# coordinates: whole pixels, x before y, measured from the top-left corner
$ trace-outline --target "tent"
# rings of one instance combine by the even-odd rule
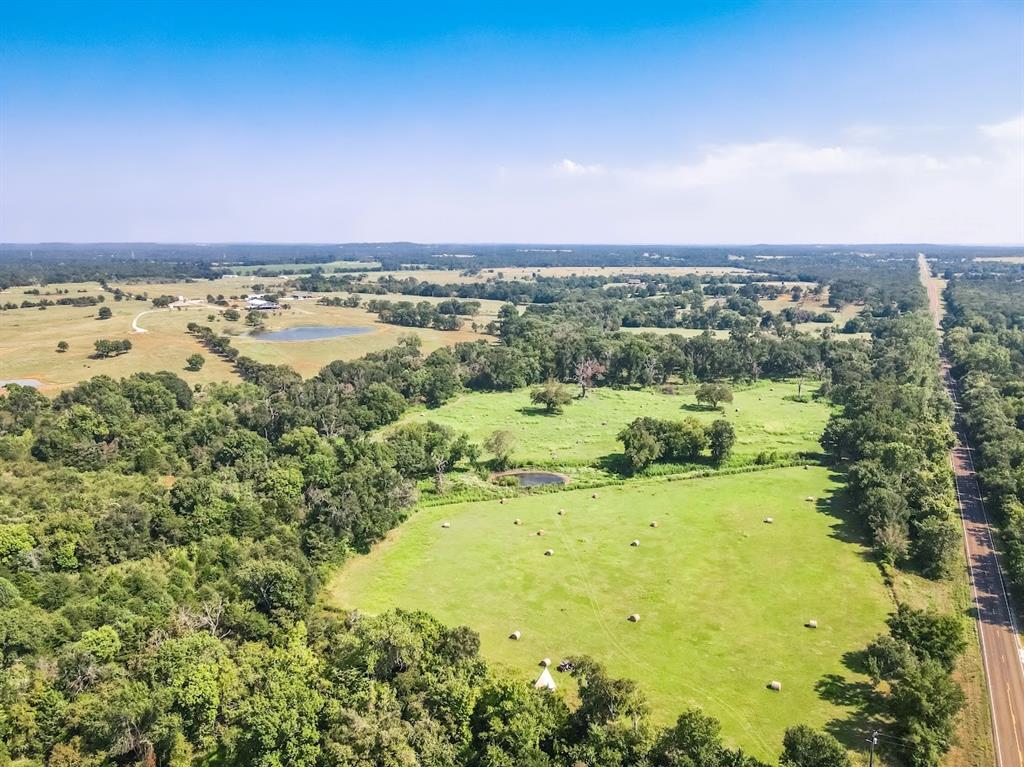
[[[547,689],[552,691],[556,689],[556,684],[547,667],[545,667],[542,671],[536,682],[534,683],[534,687],[538,689]]]

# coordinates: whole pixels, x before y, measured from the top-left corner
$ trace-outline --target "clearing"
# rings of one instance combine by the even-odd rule
[[[367,555],[352,559],[328,587],[327,600],[336,606],[376,613],[395,607],[427,610],[449,625],[468,625],[480,633],[484,656],[523,680],[537,677],[539,659],[589,654],[605,663],[613,674],[636,679],[650,699],[656,721],[668,724],[686,707],[698,705],[722,721],[725,737],[762,758],[776,758],[785,728],[799,721],[820,727],[829,724],[850,746],[860,746],[848,712],[828,690],[863,680],[844,665],[844,654],[859,650],[880,631],[892,603],[879,574],[843,505],[838,476],[821,467],[780,469],[683,481],[635,481],[601,489],[596,499],[583,490],[424,508]],[[781,693],[766,689],[771,679],[783,682]],[[572,691],[567,675],[555,674],[556,682]],[[519,642],[507,639],[516,630],[523,632]],[[819,621],[817,630],[803,627],[811,619]],[[632,612],[641,615],[637,624],[626,620]]]
[[[592,465],[604,457],[621,453],[621,444],[615,439],[620,430],[639,416],[678,420],[690,415],[706,423],[725,417],[733,423],[737,437],[732,464],[750,463],[759,453],[775,451],[782,455],[820,451],[819,438],[830,413],[830,405],[825,401],[796,402],[797,382],[762,381],[753,385],[734,389],[734,402],[716,410],[695,404],[694,385],[674,387],[677,394],[666,394],[652,390],[636,390],[602,387],[590,390],[585,399],[574,399],[560,415],[550,415],[530,402],[530,389],[498,393],[472,393],[460,397],[436,409],[418,409],[405,417],[402,423],[433,421],[467,433],[474,442],[481,442],[496,429],[510,430],[515,437],[513,459],[520,464],[571,466]],[[803,394],[810,394],[818,384],[804,382]]]

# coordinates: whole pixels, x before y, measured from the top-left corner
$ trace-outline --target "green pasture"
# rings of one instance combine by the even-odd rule
[[[844,664],[844,654],[859,650],[881,631],[892,602],[842,504],[839,478],[818,467],[778,469],[684,481],[634,481],[593,491],[581,490],[423,508],[370,553],[351,560],[328,587],[325,597],[333,605],[377,614],[393,607],[426,610],[450,625],[468,625],[480,633],[484,656],[524,682],[537,676],[539,660],[588,654],[603,661],[613,674],[636,679],[650,699],[655,720],[668,724],[684,707],[699,706],[722,721],[726,738],[765,759],[777,756],[784,728],[801,721],[819,727],[833,721],[850,745],[857,739],[834,692],[862,680]],[[567,675],[554,673],[564,693],[573,694]],[[766,688],[773,679],[782,682],[781,693]],[[523,632],[519,642],[508,639],[512,631]],[[818,620],[817,630],[803,626],[810,619]]]
[[[639,416],[678,420],[689,415],[707,423],[723,416],[733,423],[737,434],[733,463],[748,463],[763,451],[776,451],[781,455],[820,450],[818,442],[831,408],[823,401],[795,402],[798,383],[765,381],[734,390],[734,402],[716,410],[697,405],[693,386],[677,386],[673,395],[651,390],[627,390],[604,387],[591,390],[585,399],[575,399],[559,415],[546,414],[530,402],[530,389],[501,393],[476,393],[464,395],[441,407],[414,411],[402,422],[433,421],[467,433],[473,441],[481,442],[495,430],[505,429],[515,436],[514,460],[519,464],[588,465],[622,451],[616,436],[622,428]],[[817,384],[804,383],[803,394],[813,391]]]

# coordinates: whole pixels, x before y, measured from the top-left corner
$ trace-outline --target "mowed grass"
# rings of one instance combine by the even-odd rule
[[[194,337],[187,334],[185,327],[189,321],[205,323],[210,310],[196,307],[180,311],[165,310],[145,315],[138,322],[151,333],[132,333],[132,319],[141,312],[153,308],[148,303],[133,301],[114,302],[108,293],[105,304],[114,314],[109,320],[97,320],[98,307],[53,306],[43,311],[36,309],[20,309],[0,312],[0,379],[36,379],[42,383],[41,391],[52,393],[102,373],[118,379],[139,372],[173,371],[191,384],[237,379],[230,365],[205,351]],[[95,341],[101,339],[130,340],[134,346],[128,353],[108,359],[91,359]],[[198,352],[206,358],[206,365],[197,374],[184,370],[186,357]],[[56,353],[56,344],[62,340],[68,341],[70,348],[67,353]],[[8,290],[0,294],[0,300],[7,300]]]
[[[536,677],[540,659],[589,654],[605,663],[613,675],[636,679],[650,699],[655,720],[667,725],[686,707],[699,706],[722,721],[725,738],[763,758],[776,758],[785,728],[799,722],[819,726],[844,720],[848,712],[820,696],[815,687],[827,674],[859,680],[843,663],[843,654],[861,649],[882,630],[891,602],[877,569],[847,522],[842,503],[835,500],[839,478],[818,467],[781,469],[684,481],[636,481],[600,489],[598,499],[581,490],[422,509],[370,553],[353,559],[335,578],[325,594],[330,604],[374,614],[394,608],[427,610],[449,625],[468,625],[480,634],[484,656],[524,682]],[[555,673],[556,681],[573,695],[567,675]],[[772,679],[782,681],[781,693],[766,689]],[[816,631],[803,627],[810,618],[820,622]],[[507,639],[516,630],[523,632],[519,642]],[[641,615],[638,624],[626,620],[632,612]],[[838,728],[851,744],[857,736]]]
[[[830,413],[830,406],[823,401],[794,402],[798,383],[764,381],[734,391],[734,402],[716,411],[696,404],[693,386],[680,386],[674,396],[651,390],[628,390],[603,387],[591,390],[585,399],[574,399],[560,415],[548,415],[531,403],[528,388],[506,393],[476,393],[462,396],[437,409],[419,409],[406,417],[403,422],[433,421],[467,433],[473,441],[481,442],[497,429],[509,430],[515,436],[513,459],[520,464],[590,465],[606,456],[622,452],[616,436],[622,428],[639,416],[678,420],[690,415],[705,423],[724,417],[734,424],[737,435],[733,463],[747,463],[763,451],[785,454],[820,450],[818,440]],[[804,383],[803,394],[811,392],[817,385]]]

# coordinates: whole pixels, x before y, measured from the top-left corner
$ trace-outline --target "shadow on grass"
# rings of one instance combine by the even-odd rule
[[[838,485],[837,491],[829,495],[815,500],[816,510],[833,518],[837,522],[831,526],[831,537],[841,541],[861,547],[859,554],[863,560],[877,563],[877,558],[871,548],[871,543],[865,523],[856,514],[846,484],[846,474],[831,467],[829,475],[829,479]]]
[[[559,412],[549,410],[542,406],[524,406],[517,409],[517,412],[525,416],[534,417],[555,416],[562,414]]]
[[[624,477],[634,476],[632,468],[624,453],[612,453],[601,457],[596,461],[596,466],[604,471]]]
[[[717,469],[722,467],[707,456],[700,456],[684,463],[655,461],[647,468],[638,472],[634,472],[624,453],[612,453],[599,458],[596,463],[596,467],[621,477],[648,478],[656,478],[674,474],[690,472],[697,472],[709,469]]]
[[[824,729],[850,749],[858,751],[863,749],[866,735],[874,729],[879,728],[888,723],[884,695],[868,680],[852,680],[841,674],[825,674],[815,685],[815,690],[822,699],[846,709],[846,716],[834,718],[826,724]],[[865,655],[864,651],[844,653],[843,665],[852,672],[861,674],[865,672],[864,663]]]
[[[681,406],[680,409],[689,412],[717,412],[724,413],[725,411],[721,407],[707,405],[696,403],[688,403]]]

